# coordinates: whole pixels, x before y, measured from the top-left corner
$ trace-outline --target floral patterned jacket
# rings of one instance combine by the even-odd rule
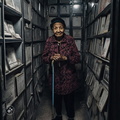
[[[54,35],[48,38],[46,42],[46,43],[42,56],[43,61],[48,64],[50,64],[50,66],[49,71],[50,69],[49,76],[49,84],[51,88],[52,75],[51,68],[51,62],[50,57],[54,55],[56,53],[60,53],[62,55],[67,56],[67,61],[59,61],[54,62],[54,67],[55,71],[54,75],[55,81],[54,86],[55,84],[55,93],[63,95],[69,94],[70,93],[77,89],[79,86],[79,84],[77,78],[75,66],[76,63],[80,62],[80,55],[77,48],[74,40],[71,36],[64,34],[64,36],[60,44],[58,44],[57,39],[56,41]]]

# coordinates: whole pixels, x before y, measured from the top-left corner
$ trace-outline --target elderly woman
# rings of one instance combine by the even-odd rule
[[[70,35],[67,35],[63,32],[65,32],[65,28],[66,26],[64,20],[58,17],[51,20],[51,24],[50,26],[54,34],[50,37],[47,39],[46,43],[42,56],[44,62],[48,64],[51,64],[51,61],[54,60],[54,67],[55,71],[54,75],[55,81],[54,86],[55,84],[54,90],[55,94],[54,92],[55,100],[54,98],[55,104],[54,106],[56,111],[57,116],[53,119],[56,120],[62,120],[62,99],[64,99],[66,111],[67,112],[68,120],[74,120],[75,113],[74,108],[74,94],[75,90],[79,87],[79,84],[77,80],[76,73],[75,64],[79,62],[80,62],[80,56],[74,40]],[[49,79],[49,85],[51,89],[52,80],[52,77],[51,68],[50,66]]]

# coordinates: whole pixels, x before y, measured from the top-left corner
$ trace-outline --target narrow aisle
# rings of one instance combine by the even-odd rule
[[[36,115],[36,120],[51,120],[52,116],[51,105],[51,94],[48,88],[46,87],[47,88],[43,91],[43,95],[42,96],[40,105],[38,107]],[[89,120],[86,106],[84,103],[85,102],[80,102],[79,93],[76,93],[75,98],[76,102],[75,103],[75,120]],[[63,120],[67,120],[67,117],[66,112],[64,108],[64,104],[63,107]]]
[[[51,96],[49,90],[47,88],[47,86],[45,90],[43,90],[43,92],[40,104],[37,109],[36,118],[36,120],[51,120],[51,113],[52,115],[51,108]]]

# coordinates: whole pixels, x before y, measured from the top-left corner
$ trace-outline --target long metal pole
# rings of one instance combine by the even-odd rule
[[[54,119],[54,60],[52,60],[52,119]]]
[[[111,29],[112,30],[111,33],[112,33],[111,40],[111,45],[110,49],[111,47],[110,56],[110,72],[109,89],[109,107],[108,116],[108,120],[120,120],[120,71],[119,73],[120,69],[120,0],[112,0],[111,7],[112,5],[111,25],[112,26]]]

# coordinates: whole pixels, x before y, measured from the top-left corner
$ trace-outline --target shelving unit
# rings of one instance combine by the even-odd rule
[[[37,107],[37,103],[40,102],[40,94],[42,93],[43,87],[43,82],[44,82],[46,78],[45,79],[46,71],[46,67],[42,62],[42,52],[45,44],[46,36],[45,37],[46,33],[46,21],[45,14],[46,16],[45,11],[46,4],[43,0],[39,1],[41,0],[36,1],[38,0],[33,1],[35,0],[33,0],[32,3],[32,17],[33,15],[32,24],[32,31],[33,35],[32,48],[33,48],[32,50],[33,58],[32,56],[33,64],[33,71],[32,69],[33,77],[33,84],[34,82],[33,88],[35,100],[35,104]]]
[[[83,51],[84,55],[84,69],[86,72],[86,80],[85,78],[86,84],[86,89],[87,87],[86,95],[86,99],[90,117],[91,120],[98,119],[102,119],[107,120],[108,118],[108,103],[109,83],[109,77],[110,57],[110,52],[111,32],[111,5],[110,0],[105,1],[103,0],[86,0],[86,3],[85,1],[86,6],[85,11],[86,9],[85,16],[85,23],[87,23],[85,26],[85,32],[84,49]]]
[[[4,108],[3,111],[4,112],[2,118],[8,120],[8,119],[16,119],[20,118],[20,114],[24,114],[24,108],[25,106],[21,106],[21,101],[23,105],[24,105],[24,97],[23,97],[25,89],[24,84],[25,86],[24,80],[25,82],[24,75],[24,71],[23,52],[23,48],[22,29],[22,17],[21,6],[21,2],[20,0],[16,1],[15,0],[11,3],[8,1],[4,1],[3,5],[4,9],[3,14],[4,14],[3,19],[3,40],[2,40],[4,45],[3,52],[3,74],[4,80],[3,78],[4,83],[4,87],[2,91],[3,95],[3,100],[2,98]],[[13,114],[12,118],[10,116],[10,114]],[[16,106],[19,104],[20,104],[20,106]]]
[[[12,0],[10,1],[6,0],[4,1],[0,1],[0,57],[0,79],[1,83],[0,86],[2,87],[0,91],[1,104],[0,111],[1,112],[0,116],[1,120],[34,120],[35,118],[35,110],[37,106],[40,101],[40,94],[42,91],[42,85],[44,81],[46,78],[46,68],[44,64],[42,63],[41,59],[41,55],[44,47],[45,41],[46,28],[45,23],[45,8],[44,8],[46,3],[42,0]]]

